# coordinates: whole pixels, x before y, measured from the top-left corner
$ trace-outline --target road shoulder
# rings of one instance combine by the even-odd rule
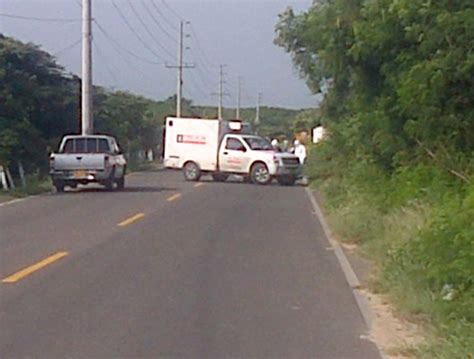
[[[342,243],[332,232],[324,214],[320,204],[322,200],[317,192],[307,187],[306,191],[313,206],[315,216],[318,218],[341,266],[364,319],[369,329],[369,335],[368,339],[375,343],[383,359],[394,359],[410,357],[410,349],[420,343],[421,337],[419,327],[399,317],[386,296],[372,292],[370,282],[375,269],[373,263],[368,259],[361,256],[356,245]]]

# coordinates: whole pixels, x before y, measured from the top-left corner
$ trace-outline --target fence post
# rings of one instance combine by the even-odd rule
[[[9,188],[7,180],[5,170],[4,172],[4,167],[0,165],[0,180],[2,187],[2,188],[4,191],[8,191]]]
[[[26,182],[24,168],[21,161],[18,161],[18,166],[19,174],[21,182],[22,188],[25,189],[26,187]]]
[[[10,189],[15,190],[15,184],[12,177],[9,169],[8,166],[4,168],[5,170],[6,175],[8,183],[9,183]]]

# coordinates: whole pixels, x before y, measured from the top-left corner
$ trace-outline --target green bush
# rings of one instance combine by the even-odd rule
[[[474,353],[474,230],[474,185],[464,183],[444,169],[425,163],[401,167],[390,175],[378,170],[376,165],[367,161],[354,161],[337,147],[334,141],[330,140],[311,149],[306,170],[312,185],[324,194],[325,206],[328,210],[333,230],[344,240],[361,243],[363,253],[372,258],[377,269],[373,288],[389,294],[398,305],[401,311],[426,324],[433,336],[427,343],[418,349],[417,356],[429,358],[466,358],[468,353]]]

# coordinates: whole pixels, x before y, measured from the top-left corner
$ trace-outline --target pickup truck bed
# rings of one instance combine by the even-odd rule
[[[104,185],[111,190],[115,183],[120,190],[124,186],[126,163],[124,156],[121,154],[114,138],[109,136],[65,136],[62,141],[58,153],[53,153],[50,157],[50,174],[54,185],[58,192],[62,192],[65,186],[69,186],[75,188],[79,184],[98,183]]]

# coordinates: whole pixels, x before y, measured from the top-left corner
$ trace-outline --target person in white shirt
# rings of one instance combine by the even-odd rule
[[[306,159],[306,157],[307,155],[305,146],[298,140],[295,140],[294,143],[294,154],[299,158],[300,164],[304,164]]]

